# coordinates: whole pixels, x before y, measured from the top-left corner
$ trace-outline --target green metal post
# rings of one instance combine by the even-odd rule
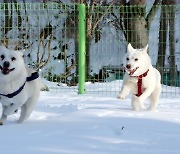
[[[79,18],[78,29],[78,58],[78,84],[79,82],[78,89],[78,93],[80,94],[84,94],[85,92],[85,56],[86,52],[85,43],[86,39],[85,28],[85,22],[86,12],[86,8],[84,4],[79,4],[78,9],[79,13],[78,20]]]

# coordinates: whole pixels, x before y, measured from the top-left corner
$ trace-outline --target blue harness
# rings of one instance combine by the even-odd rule
[[[30,75],[32,76],[27,77],[25,82],[19,89],[14,92],[10,94],[2,94],[0,93],[1,96],[4,96],[8,98],[12,98],[20,93],[23,89],[27,81],[28,82],[32,81],[38,78],[39,77],[39,73],[37,72],[35,72]]]

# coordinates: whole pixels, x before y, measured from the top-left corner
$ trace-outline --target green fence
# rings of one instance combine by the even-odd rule
[[[1,43],[7,47],[13,49],[25,50],[25,60],[28,65],[38,70],[43,78],[54,83],[54,88],[58,91],[75,91],[81,93],[117,94],[120,91],[124,74],[122,63],[122,58],[126,51],[128,41],[139,49],[149,43],[149,54],[151,57],[153,65],[158,68],[162,75],[162,81],[163,89],[162,96],[168,96],[169,92],[171,95],[180,96],[180,32],[180,5],[167,5],[153,6],[149,4],[141,6],[128,6],[108,4],[103,6],[95,5],[74,4],[54,3],[46,2],[48,3],[0,3],[0,35]]]

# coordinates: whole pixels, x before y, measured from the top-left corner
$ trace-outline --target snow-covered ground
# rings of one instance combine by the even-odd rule
[[[3,154],[136,154],[180,154],[180,98],[177,98],[170,96],[166,98],[162,96],[157,112],[142,111],[136,112],[131,110],[130,101],[130,97],[122,101],[118,100],[115,95],[108,95],[92,94],[78,95],[75,91],[64,92],[60,89],[54,89],[50,87],[50,92],[42,92],[38,103],[30,118],[24,124],[18,124],[14,121],[18,118],[18,114],[10,116],[6,124],[0,127],[0,153]]]

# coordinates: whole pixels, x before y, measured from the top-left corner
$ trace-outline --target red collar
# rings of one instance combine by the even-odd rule
[[[149,68],[146,72],[138,76],[134,76],[132,77],[137,77],[138,79],[137,85],[138,89],[138,93],[135,95],[139,97],[140,95],[141,97],[142,91],[142,78],[147,76],[147,75],[149,71]]]

